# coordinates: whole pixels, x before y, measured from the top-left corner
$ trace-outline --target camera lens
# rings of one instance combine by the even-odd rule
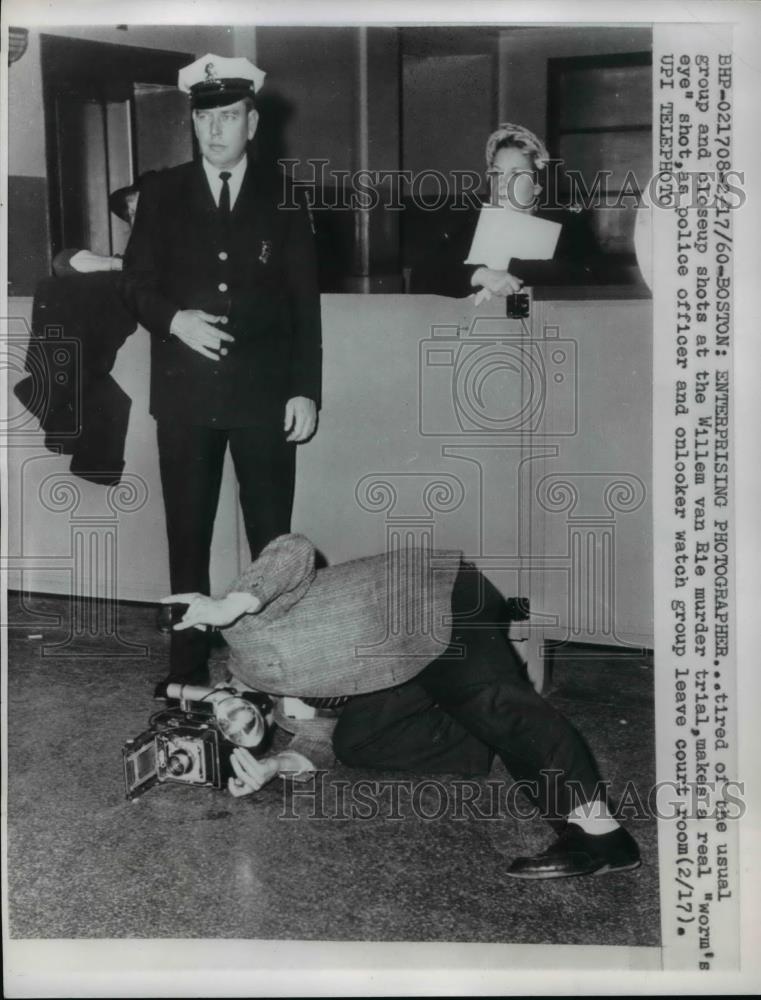
[[[172,753],[167,760],[167,769],[173,776],[180,776],[189,772],[192,766],[192,759],[188,753],[184,749],[179,749]]]

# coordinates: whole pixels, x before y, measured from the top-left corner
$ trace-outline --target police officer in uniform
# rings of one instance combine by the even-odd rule
[[[178,86],[190,95],[193,125],[202,158],[151,176],[144,185],[125,261],[125,296],[152,339],[150,410],[157,422],[158,448],[169,548],[172,591],[209,593],[210,548],[225,454],[229,445],[234,464],[245,528],[252,558],[272,539],[289,531],[294,487],[296,445],[315,433],[321,386],[321,321],[314,240],[306,208],[296,200],[275,166],[258,164],[247,152],[259,122],[254,98],[266,75],[246,59],[207,55],[180,71]],[[156,688],[160,696],[167,680],[203,683],[208,679],[208,635],[201,630],[172,632],[169,677]]]

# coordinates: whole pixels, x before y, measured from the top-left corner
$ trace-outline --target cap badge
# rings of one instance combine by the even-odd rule
[[[210,62],[205,65],[204,70],[206,77],[207,81],[213,81],[219,79],[214,63]]]
[[[268,240],[263,240],[260,247],[260,251],[258,259],[260,263],[267,264],[270,258],[272,250],[272,242]]]

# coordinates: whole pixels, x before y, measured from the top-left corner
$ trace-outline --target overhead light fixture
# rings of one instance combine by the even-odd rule
[[[9,33],[8,54],[9,66],[20,59],[26,51],[28,44],[28,29],[13,27],[9,27]]]

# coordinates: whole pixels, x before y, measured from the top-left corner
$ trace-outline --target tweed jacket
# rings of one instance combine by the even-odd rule
[[[250,159],[228,224],[221,220],[200,159],[149,176],[142,187],[134,228],[126,251],[123,277],[124,293],[129,307],[152,335],[150,411],[156,418],[223,429],[281,421],[286,400],[303,395],[320,404],[321,372],[320,304],[314,243],[306,207],[291,195],[287,180],[274,169],[264,169]],[[225,356],[212,361],[169,334],[176,311],[196,308],[228,319],[221,328],[235,337]]]
[[[313,545],[304,537],[293,533],[275,538],[227,592],[250,591],[263,602],[259,612],[244,616],[224,631],[231,650],[230,671],[253,687],[274,694],[315,697],[362,694],[407,682],[447,648],[451,634],[451,599],[453,584],[461,563],[461,552],[415,549],[363,558],[315,571]]]

